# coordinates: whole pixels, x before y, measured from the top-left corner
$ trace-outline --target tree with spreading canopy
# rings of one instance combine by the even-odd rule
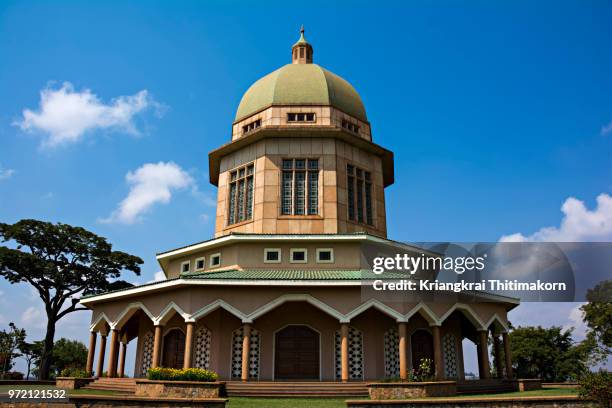
[[[142,259],[124,252],[112,250],[112,245],[105,239],[83,228],[60,223],[55,224],[37,220],[25,219],[13,224],[0,223],[0,241],[12,244],[11,246],[0,246],[0,274],[11,283],[26,283],[35,288],[44,304],[47,318],[45,335],[40,361],[39,378],[48,379],[52,361],[52,353],[57,322],[69,313],[87,309],[79,306],[79,296],[83,294],[93,294],[131,286],[128,282],[118,280],[124,270],[131,271],[139,276]]]

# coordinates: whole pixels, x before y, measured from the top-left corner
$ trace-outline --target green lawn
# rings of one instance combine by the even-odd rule
[[[268,408],[346,408],[346,403],[344,402],[348,399],[364,399],[359,397],[349,398],[266,398],[244,397],[230,397],[229,402],[225,407],[232,408],[259,408],[263,407]]]
[[[456,398],[472,398],[479,397],[483,398],[496,397],[511,397],[544,396],[556,396],[577,395],[578,391],[577,388],[549,388],[545,389],[520,392],[501,393],[493,394],[485,394],[463,395]]]

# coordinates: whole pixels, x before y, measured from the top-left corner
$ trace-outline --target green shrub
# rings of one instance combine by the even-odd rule
[[[61,377],[70,377],[83,378],[87,378],[91,376],[85,370],[78,368],[70,367],[62,370],[60,374]]]
[[[218,376],[215,372],[198,368],[178,369],[160,367],[156,368],[150,368],[147,373],[147,379],[152,380],[179,381],[190,381],[209,382],[213,382],[217,380]]]
[[[601,408],[608,408],[611,406],[612,396],[612,374],[603,370],[601,371],[584,375],[580,381],[579,396],[582,398],[595,401]]]

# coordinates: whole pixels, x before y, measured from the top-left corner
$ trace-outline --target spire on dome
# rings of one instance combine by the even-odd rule
[[[292,50],[292,64],[311,64],[313,61],[313,47],[308,42],[305,38],[304,34],[305,30],[302,24],[300,31],[300,37],[298,41],[293,45]]]

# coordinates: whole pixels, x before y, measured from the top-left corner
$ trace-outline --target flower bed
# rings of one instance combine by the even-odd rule
[[[150,368],[147,373],[147,378],[151,380],[178,381],[214,382],[218,379],[218,375],[212,371],[197,368],[179,369],[158,367],[156,368]]]
[[[408,399],[412,398],[441,397],[455,396],[457,392],[456,381],[438,381],[436,382],[395,382],[373,383],[368,384],[369,397],[373,400]]]
[[[171,380],[144,380],[136,380],[136,388],[135,395],[142,397],[150,397],[154,398],[158,397],[179,398],[219,398],[224,383],[220,382],[181,381]]]
[[[197,368],[181,369],[176,369],[159,367],[149,369],[147,373],[147,380],[137,380],[135,396],[154,397],[189,398],[218,398],[221,394],[221,390],[225,383],[217,382],[218,376],[215,372]]]

